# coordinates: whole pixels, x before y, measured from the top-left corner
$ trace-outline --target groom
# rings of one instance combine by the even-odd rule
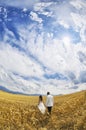
[[[46,106],[48,110],[48,113],[51,114],[51,112],[54,102],[53,96],[49,93],[51,92],[47,92],[47,93]]]

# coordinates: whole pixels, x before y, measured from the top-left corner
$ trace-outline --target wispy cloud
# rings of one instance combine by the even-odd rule
[[[34,12],[30,12],[30,18],[33,20],[39,22],[37,23],[42,23],[43,19],[42,21],[42,18],[39,18],[37,14]]]
[[[0,64],[6,69],[12,72],[19,73],[20,75],[27,76],[36,76],[38,77],[42,75],[43,73],[43,72],[38,64],[33,61],[22,52],[18,51],[17,49],[10,46],[11,45],[2,44],[1,47],[3,49],[0,49],[0,58],[1,56],[0,60]],[[4,62],[3,60],[4,58]]]

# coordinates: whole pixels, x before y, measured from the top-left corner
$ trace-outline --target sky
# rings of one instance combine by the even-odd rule
[[[8,0],[0,0],[0,88],[8,91],[17,92],[27,94],[46,94],[48,90],[53,94],[66,94],[73,93],[79,91],[86,90],[86,0],[33,0],[35,1],[27,0],[14,0],[16,1]]]

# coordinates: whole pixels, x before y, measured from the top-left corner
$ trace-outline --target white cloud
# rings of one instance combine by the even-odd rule
[[[42,23],[43,19],[42,21],[42,18],[38,17],[37,13],[31,11],[30,14],[30,18],[35,21],[39,23]]]
[[[53,2],[42,2],[40,3],[41,2],[37,3],[34,5],[34,10],[37,11],[43,12],[44,9],[50,7],[51,4],[52,6]]]
[[[64,26],[63,27],[68,29],[69,27],[69,25],[65,22],[63,20],[59,20],[60,25]]]
[[[38,86],[33,82],[29,80],[25,80],[21,77],[17,75],[15,75],[11,72],[10,71],[6,71],[5,69],[0,67],[0,85],[5,87],[6,88],[11,91],[25,93],[26,94],[30,93],[28,94],[40,93],[40,91],[39,86]]]
[[[42,2],[40,3],[36,3],[34,6],[34,11],[37,11],[39,15],[40,14],[45,15],[45,16],[50,17],[51,16],[52,18],[52,12],[50,11],[46,11],[46,7],[47,9],[54,3],[52,2]]]
[[[75,13],[71,13],[72,18],[74,22],[74,26],[77,31],[80,32],[80,36],[83,43],[84,42],[86,41],[85,32],[86,34],[86,15],[82,15]]]
[[[86,25],[85,19],[86,21],[86,16],[85,15],[81,15],[76,13],[71,13],[72,18],[74,22],[75,27],[80,27],[80,28],[84,26],[85,25]]]
[[[25,8],[24,7],[23,12],[26,12],[27,10],[27,8]]]
[[[25,76],[35,76],[39,77],[43,75],[43,72],[40,66],[38,65],[28,57],[24,54],[23,53],[18,51],[18,50],[13,48],[9,45],[4,44],[2,45],[1,46],[2,49],[0,49],[0,65],[2,66],[7,70],[18,74],[22,76],[22,75]]]
[[[71,70],[74,74],[75,73],[77,79],[79,75],[81,70],[84,70],[86,68],[84,64],[80,63],[78,55],[79,50],[80,51],[84,53],[86,52],[86,49],[82,43],[80,43],[76,44],[72,43],[72,39],[68,42],[67,43],[63,41],[64,38],[63,36],[63,39],[59,40],[55,38],[52,37],[54,36],[50,33],[46,33],[46,37],[44,32],[40,33],[42,34],[37,34],[37,33],[34,27],[34,31],[33,29],[29,34],[28,38],[27,39],[28,43],[27,41],[27,50],[29,50],[31,54],[32,54],[40,60],[38,61],[41,61],[45,66],[51,70],[52,71],[48,71],[46,72],[53,73],[51,72],[55,73],[57,72],[62,73],[67,76],[68,76],[67,74],[68,70],[70,72]],[[23,30],[19,31],[22,32],[22,31]],[[24,37],[24,32],[23,35]],[[26,33],[25,35],[27,35]]]
[[[74,1],[76,0],[71,0],[70,3],[72,5],[78,10],[85,8],[86,8],[86,1],[84,0],[78,0]]]
[[[80,43],[78,44],[74,44],[70,42],[69,45],[65,45],[67,44],[62,42],[64,41],[60,41],[57,39],[55,39],[51,38],[53,39],[46,38],[46,43],[44,46],[43,41],[43,36],[39,35],[37,40],[36,44],[34,43],[29,46],[31,53],[37,57],[38,57],[39,60],[46,66],[48,67],[46,68],[50,68],[53,72],[57,72],[65,74],[65,72],[70,71],[74,72],[77,78],[79,75],[80,71],[86,68],[84,64],[82,65],[79,60],[78,57],[78,51],[80,51],[84,53],[86,52],[86,48],[81,44]]]
[[[69,3],[71,1],[66,1],[68,2],[64,2],[58,5],[58,3],[56,4],[57,3],[53,3],[51,7],[49,7],[50,13],[51,11],[53,15],[51,16],[55,18],[55,21],[53,22],[53,26],[59,24],[63,26],[65,28],[70,28],[68,27],[73,26],[73,22],[71,16],[72,7],[71,6]]]

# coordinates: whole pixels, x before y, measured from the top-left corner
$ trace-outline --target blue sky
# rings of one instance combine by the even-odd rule
[[[46,94],[47,91],[49,91],[53,94],[64,94],[84,90],[86,89],[86,1],[84,0],[46,0],[33,0],[35,1],[25,0],[24,1],[18,0],[13,1],[11,0],[4,0],[6,1],[1,0],[0,3],[0,85],[12,91],[23,92],[21,93],[32,94],[36,93]]]

